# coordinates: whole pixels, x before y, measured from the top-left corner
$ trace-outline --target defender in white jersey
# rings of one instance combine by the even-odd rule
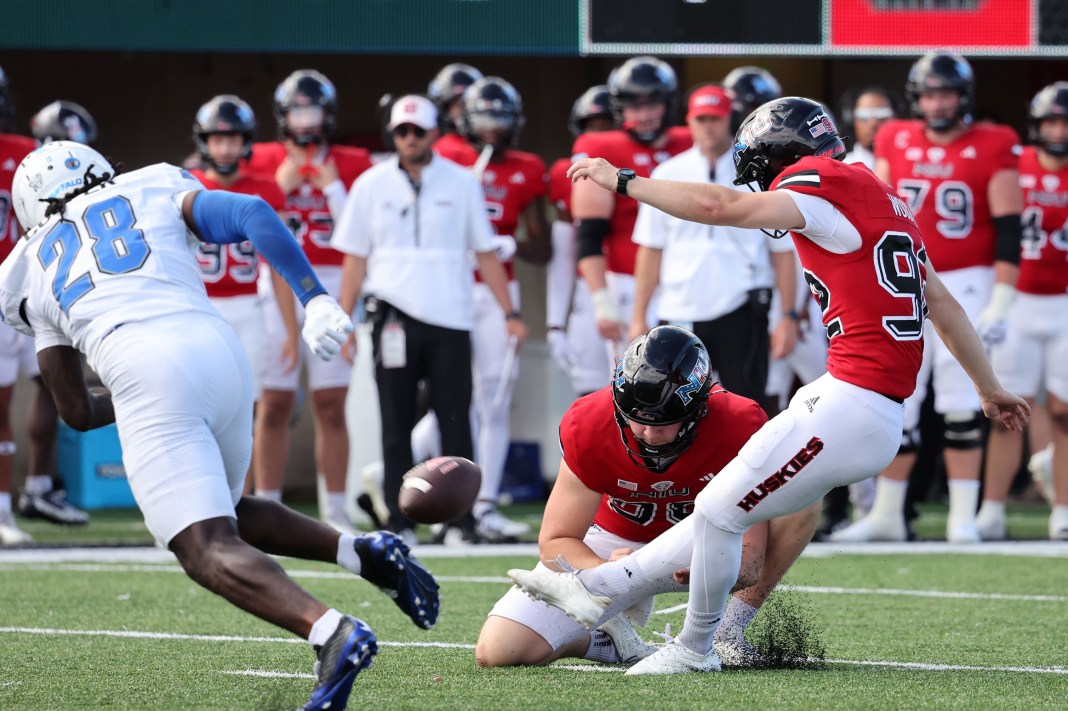
[[[208,190],[182,169],[162,163],[114,178],[111,164],[91,148],[70,142],[55,142],[30,153],[15,174],[14,200],[20,224],[34,225],[0,268],[0,313],[7,324],[35,336],[41,373],[66,423],[81,431],[116,422],[129,482],[151,533],[172,551],[192,579],[250,613],[310,640],[319,655],[317,686],[305,708],[343,708],[356,673],[368,666],[377,650],[375,636],[366,623],[328,608],[293,582],[266,553],[335,562],[386,590],[419,627],[430,628],[437,616],[437,584],[392,534],[345,535],[274,502],[241,495],[252,446],[252,381],[249,361],[234,331],[208,301],[194,253],[198,240],[222,245],[248,240],[282,274],[306,308],[303,339],[324,361],[337,354],[353,328],[349,318],[325,291],[284,223],[262,198]],[[83,352],[107,390],[89,392],[77,351]]]

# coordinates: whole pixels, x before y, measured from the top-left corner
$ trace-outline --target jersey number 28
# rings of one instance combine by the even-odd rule
[[[53,280],[52,291],[64,313],[68,313],[71,306],[95,287],[92,276],[88,271],[76,276],[70,274],[80,250],[88,244],[100,272],[109,275],[125,274],[141,268],[151,251],[141,230],[135,228],[136,220],[131,204],[125,197],[119,195],[91,205],[82,214],[81,221],[88,236],[87,244],[75,223],[66,219],[57,222],[43,239],[37,257],[45,270],[58,260],[58,266]]]

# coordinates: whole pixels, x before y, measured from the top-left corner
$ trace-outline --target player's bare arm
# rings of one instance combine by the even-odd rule
[[[712,184],[668,181],[636,177],[627,183],[627,195],[680,219],[707,224],[753,228],[784,230],[799,230],[804,228],[805,220],[789,195],[775,191],[767,193],[747,193]],[[567,175],[579,184],[583,180],[591,181],[608,191],[616,190],[618,168],[599,158],[584,158],[572,165]]]
[[[986,356],[983,344],[963,309],[941,281],[928,262],[925,293],[929,311],[929,317],[947,347],[971,378],[981,398],[984,414],[990,419],[999,421],[1012,431],[1021,431],[1027,424],[1031,410],[1023,399],[1003,389],[994,373]]]
[[[790,355],[800,337],[800,321],[788,314],[799,312],[804,313],[793,301],[797,292],[797,284],[798,272],[793,252],[771,252],[770,258],[775,275],[775,286],[780,296],[780,306],[783,313],[770,339],[771,355],[772,359],[780,359]]]
[[[631,342],[648,331],[650,327],[647,321],[648,310],[652,295],[659,283],[659,276],[662,260],[663,249],[640,245],[637,251],[635,263],[635,289],[630,328],[628,337]]]
[[[551,568],[556,568],[552,562],[562,555],[573,568],[584,569],[594,567],[604,562],[583,540],[600,504],[602,495],[588,488],[574,473],[565,462],[561,461],[557,478],[545,508],[539,536],[540,559]]]
[[[80,355],[77,350],[69,346],[52,346],[38,352],[38,361],[43,381],[51,393],[60,415],[69,426],[78,431],[86,431],[114,423],[115,416],[110,393],[101,387],[90,390],[86,382]]]
[[[536,197],[525,206],[521,216],[525,231],[525,239],[517,244],[517,256],[527,262],[538,265],[544,265],[548,263],[552,255],[552,244],[550,238],[550,230],[546,216],[547,212],[545,197]]]
[[[571,211],[576,222],[589,219],[610,220],[614,209],[614,196],[610,193],[606,193],[594,185],[584,185],[580,182],[573,185]],[[599,255],[581,257],[578,261],[578,269],[592,292],[606,288],[604,256]]]
[[[1019,172],[1014,168],[1008,168],[999,171],[992,176],[988,184],[988,199],[991,217],[995,220],[1002,217],[1012,217],[1018,220],[1023,210],[1023,199],[1022,192],[1019,186]],[[995,271],[995,283],[1015,286],[1019,272],[1018,261],[1007,261],[997,257],[994,263]]]

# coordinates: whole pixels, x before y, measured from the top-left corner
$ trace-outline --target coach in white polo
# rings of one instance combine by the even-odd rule
[[[508,292],[505,273],[495,253],[481,185],[469,170],[434,154],[431,147],[438,135],[438,116],[434,104],[424,96],[408,95],[395,101],[388,127],[396,147],[396,154],[366,171],[354,182],[333,234],[332,245],[345,254],[340,303],[351,314],[362,291],[368,297],[367,312],[371,320],[376,380],[379,396],[385,477],[384,492],[391,517],[386,527],[398,533],[413,526],[398,510],[397,501],[402,475],[413,466],[410,436],[416,421],[416,387],[421,378],[428,381],[432,407],[439,419],[443,454],[473,458],[469,413],[472,387],[470,331],[474,321],[473,284],[470,255],[475,254],[477,269],[507,315],[507,331],[523,342],[528,330],[515,312]]]
[[[797,275],[790,240],[755,239],[752,231],[683,221],[642,203],[632,238],[639,245],[635,271],[636,289],[630,335],[632,339],[648,330],[644,315],[657,284],[660,288],[657,316],[661,323],[680,325],[694,332],[704,343],[721,384],[730,391],[762,403],[768,374],[769,350],[768,317],[773,283],[783,293],[794,295]],[[733,188],[736,172],[731,149],[734,140],[729,130],[730,98],[720,85],[708,84],[692,89],[686,118],[695,142],[692,148],[660,164],[652,173],[653,178],[692,182],[712,182]],[[799,316],[788,299],[787,313],[793,318],[785,318],[774,339],[775,355],[788,353],[796,342]]]

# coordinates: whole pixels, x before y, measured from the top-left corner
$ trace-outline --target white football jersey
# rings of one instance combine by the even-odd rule
[[[115,180],[67,203],[63,220],[54,215],[28,235],[24,258],[28,263],[23,291],[26,299],[26,313],[35,333],[37,351],[55,345],[72,345],[84,353],[92,366],[96,348],[108,334],[124,324],[180,313],[202,313],[219,316],[206,295],[195,254],[198,239],[188,230],[181,213],[181,199],[187,192],[204,189],[186,170],[163,163],[118,176]]]

